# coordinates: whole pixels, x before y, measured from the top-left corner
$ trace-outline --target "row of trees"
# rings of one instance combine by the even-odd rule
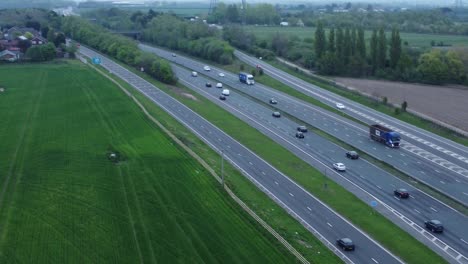
[[[364,30],[361,28],[330,29],[327,37],[322,23],[318,23],[315,33],[314,45],[315,57],[317,61],[316,67],[321,74],[334,75],[345,75],[357,77],[364,76],[374,76],[406,81],[419,81],[436,84],[447,83],[459,83],[466,80],[466,76],[463,63],[453,52],[444,53],[440,51],[435,51],[423,54],[417,59],[413,60],[402,48],[402,42],[398,29],[393,29],[389,40],[388,41],[384,29],[374,30],[367,46],[364,39]],[[366,52],[368,46],[370,51]]]
[[[56,58],[56,48],[54,44],[52,43],[48,43],[44,45],[33,46],[27,49],[25,56],[34,62],[48,61]]]
[[[125,37],[119,35],[113,34],[107,30],[97,25],[89,23],[89,22],[81,18],[73,16],[64,17],[62,23],[62,29],[66,35],[70,36],[74,39],[92,47],[117,59],[129,65],[137,67],[139,70],[142,66],[146,72],[153,77],[165,83],[174,84],[177,80],[170,65],[168,62],[150,53],[144,52],[140,50],[135,42]]]
[[[201,21],[186,21],[171,15],[161,15],[156,17],[148,23],[147,27],[143,32],[143,40],[172,49],[180,50],[186,53],[220,63],[225,64],[230,64],[233,60],[233,54],[234,50],[227,42],[220,39],[218,35],[218,29],[210,27]]]

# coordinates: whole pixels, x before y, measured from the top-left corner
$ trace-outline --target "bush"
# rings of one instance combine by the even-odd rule
[[[408,105],[406,101],[404,101],[401,105],[401,109],[403,112],[407,112],[406,111]]]
[[[394,111],[395,115],[399,115],[401,113],[400,108],[395,108]]]
[[[388,102],[388,98],[387,97],[383,97],[382,100],[382,102],[385,106]]]

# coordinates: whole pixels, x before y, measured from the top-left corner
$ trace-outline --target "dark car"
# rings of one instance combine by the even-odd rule
[[[281,116],[280,112],[275,111],[275,112],[272,113],[272,116],[277,118],[281,117]]]
[[[212,87],[212,84],[209,82],[207,82],[205,86],[208,87]]]
[[[346,152],[346,157],[352,159],[358,159],[359,157],[358,153],[355,151],[350,151]]]
[[[395,197],[396,196],[397,196],[401,198],[409,198],[409,192],[405,189],[399,188],[401,189],[394,190]]]
[[[222,100],[226,100],[226,97],[224,95],[220,95],[219,99]]]
[[[297,131],[299,132],[296,132],[295,136],[298,138],[304,138],[304,136],[303,132]]]
[[[277,100],[276,100],[273,98],[272,97],[269,101],[270,104],[277,104],[278,103]]]
[[[437,233],[442,233],[444,229],[443,225],[442,224],[439,220],[429,220],[425,222],[425,227],[431,231]]]
[[[348,238],[337,239],[337,245],[343,249],[344,250],[348,250],[353,251],[355,250],[355,246],[352,240]]]
[[[307,127],[305,126],[298,126],[297,129],[297,131],[304,133],[308,131]]]

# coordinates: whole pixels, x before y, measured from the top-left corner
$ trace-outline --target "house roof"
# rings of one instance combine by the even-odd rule
[[[6,55],[16,56],[18,53],[12,51],[6,50],[0,52],[0,57],[2,57]]]
[[[22,40],[26,40],[28,39],[24,36],[18,36],[18,39]]]

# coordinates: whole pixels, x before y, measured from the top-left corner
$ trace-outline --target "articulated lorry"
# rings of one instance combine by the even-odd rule
[[[390,129],[380,125],[376,124],[375,125],[371,125],[369,129],[370,133],[370,137],[371,139],[382,143],[385,144],[390,147],[395,148],[399,148],[400,142],[400,137],[399,133],[395,132]]]
[[[240,82],[245,83],[249,85],[251,85],[255,84],[255,83],[253,75],[241,72],[240,74],[239,72],[239,78]]]

